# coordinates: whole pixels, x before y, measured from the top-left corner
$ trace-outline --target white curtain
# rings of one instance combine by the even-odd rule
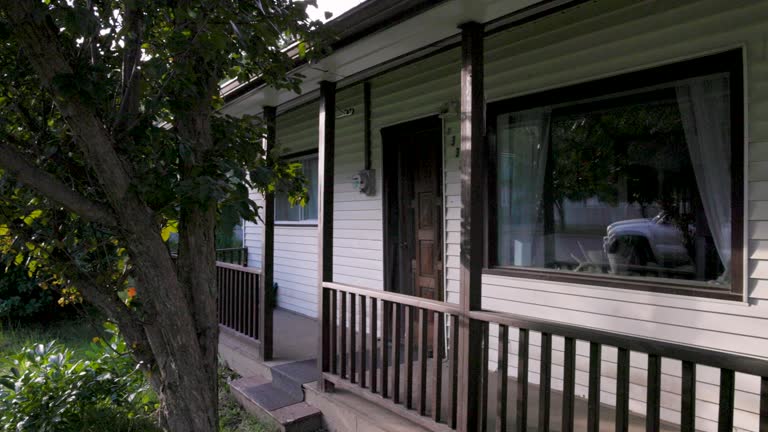
[[[538,264],[536,243],[541,241],[541,225],[539,221],[539,210],[542,197],[549,141],[550,113],[548,109],[540,108],[498,116],[498,189],[498,260],[500,265],[530,266]]]
[[[697,183],[704,209],[715,244],[725,270],[719,278],[720,283],[730,281],[731,257],[731,199],[730,144],[731,138],[729,81],[726,75],[716,75],[679,82],[676,89],[678,102],[687,143]]]

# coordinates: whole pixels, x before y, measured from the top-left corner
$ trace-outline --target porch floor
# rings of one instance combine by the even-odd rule
[[[274,369],[287,366],[291,363],[315,359],[317,355],[318,337],[318,324],[316,320],[277,308],[274,312],[274,361],[262,362],[258,357],[258,348],[241,340],[230,332],[223,333],[220,348],[230,353],[226,356],[232,367],[244,376],[262,376],[275,379]],[[348,398],[355,394],[362,397],[359,401],[367,400],[377,405],[379,409],[389,410],[395,414],[402,416],[404,422],[412,421],[411,428],[397,428],[401,430],[439,430],[446,429],[444,425],[422,429],[415,424],[424,424],[414,411],[405,409],[402,405],[396,405],[378,395],[369,394],[346,381],[334,377],[337,384],[337,396],[317,394],[307,401],[323,410],[338,411],[338,417],[343,418],[345,412],[351,416],[347,403],[331,409],[328,403],[337,404],[334,400],[344,395]],[[491,373],[489,377],[489,398],[487,405],[489,412],[489,430],[495,429],[494,410],[496,406],[496,373]],[[575,407],[575,425],[577,430],[586,429],[587,407],[586,400],[577,397]],[[538,386],[529,385],[529,422],[534,426],[537,422],[536,416],[538,401]],[[611,407],[602,406],[600,412],[600,430],[612,430],[615,412]],[[551,430],[555,431],[559,430],[560,407],[559,392],[553,390],[551,419]],[[515,421],[514,399],[516,390],[516,381],[510,377],[508,386],[510,401],[508,412],[508,425],[514,425]],[[631,414],[630,419],[630,430],[644,430],[643,415]],[[447,393],[447,386],[443,385],[443,413],[448,412],[448,402],[451,396]],[[430,358],[428,362],[428,382],[430,386],[434,361]],[[420,397],[418,386],[414,384],[414,402],[418,401]],[[405,376],[404,358],[400,363],[401,377]],[[444,371],[443,376],[447,377],[448,372],[446,362],[440,362]],[[662,431],[675,430],[670,425],[662,423]],[[405,399],[404,384],[401,388],[401,400]],[[414,364],[414,378],[418,377],[417,364]],[[431,411],[431,400],[428,400],[428,411]],[[233,358],[232,352],[240,354]],[[358,352],[358,366],[361,358]]]
[[[274,335],[273,339],[274,361],[296,361],[312,359],[317,357],[318,351],[318,333],[319,329],[317,320],[282,309],[274,309],[273,316]]]

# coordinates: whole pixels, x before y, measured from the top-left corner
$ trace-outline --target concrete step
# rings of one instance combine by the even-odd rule
[[[316,382],[304,385],[307,402],[322,411],[325,428],[331,432],[452,432],[447,426],[435,424],[431,429],[423,424],[431,423],[425,418],[421,418],[414,412],[408,416],[400,415],[377,402],[359,396],[345,388],[340,386],[330,393],[325,393],[318,390]],[[404,408],[398,411],[407,412]]]
[[[282,390],[288,393],[295,398],[303,401],[304,397],[303,384],[316,381],[320,378],[317,366],[317,361],[314,359],[283,364],[271,367],[272,384]]]
[[[322,429],[322,419],[321,412],[303,401],[303,395],[299,398],[284,390],[265,379],[260,377],[240,378],[230,383],[231,392],[245,410],[259,418],[281,432],[314,432]]]

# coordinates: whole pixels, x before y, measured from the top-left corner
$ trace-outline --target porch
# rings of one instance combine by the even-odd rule
[[[661,270],[649,271],[647,284],[609,277],[601,250],[606,227],[601,222],[596,245],[570,241],[569,271],[587,268],[593,271],[558,279],[550,267],[528,272],[524,258],[515,272],[502,271],[487,258],[495,250],[488,184],[495,164],[487,149],[486,128],[494,123],[487,104],[623,74],[665,67],[723,50],[723,42],[716,38],[672,53],[663,50],[662,35],[653,40],[650,35],[690,27],[690,35],[710,34],[709,24],[733,13],[757,28],[764,24],[756,10],[729,11],[713,0],[702,10],[692,0],[689,8],[667,11],[657,2],[651,10],[592,2],[583,10],[566,11],[547,26],[519,31],[541,41],[531,41],[512,30],[502,38],[491,23],[465,23],[438,50],[394,64],[376,63],[375,71],[341,78],[328,74],[317,75],[310,92],[298,99],[246,99],[236,110],[259,110],[262,105],[269,131],[265,144],[269,150],[278,144],[276,128],[286,131],[280,140],[294,155],[317,150],[317,223],[282,224],[283,244],[275,248],[274,195],[263,196],[265,222],[258,230],[263,273],[259,297],[266,298],[278,255],[281,291],[290,290],[295,309],[318,317],[314,327],[318,382],[301,384],[306,402],[322,410],[331,429],[354,430],[365,427],[395,430],[599,430],[768,431],[768,359],[766,323],[765,210],[749,210],[761,224],[732,230],[752,233],[750,246],[734,240],[733,252],[742,271],[728,292],[675,280],[660,284]],[[425,167],[443,176],[421,212],[412,196],[389,197],[387,192],[402,189],[385,178],[394,177],[391,128],[430,117],[436,124],[435,142],[443,163]],[[425,250],[424,266],[393,258],[396,248],[417,243],[389,235],[410,224],[390,220],[405,207],[435,224],[427,240],[446,242]],[[280,358],[279,345],[304,330],[278,323],[262,301],[254,365]],[[614,11],[646,33],[619,36],[607,47],[589,23],[574,27],[574,35],[560,28],[596,17],[611,25]],[[419,294],[394,273],[431,273],[436,301],[408,294]],[[528,13],[550,14],[546,1],[516,17],[512,12],[506,19],[525,21]],[[378,179],[380,191],[362,190],[361,179]],[[349,409],[352,400],[368,404],[362,409]],[[571,54],[574,48],[593,54],[588,58]],[[428,171],[400,161],[408,171]],[[763,50],[764,33],[753,42]],[[731,44],[742,44],[742,37],[733,36]]]
[[[248,323],[253,321],[248,313],[240,313],[239,305],[251,303],[248,292],[255,292],[258,278],[249,280],[243,275],[259,275],[257,270],[219,263],[222,296],[219,353],[226,364],[244,378],[232,383],[233,391],[244,406],[264,419],[285,430],[314,430],[302,422],[309,418],[311,427],[318,426],[322,414],[324,427],[334,430],[380,430],[447,431],[456,427],[458,411],[458,348],[456,342],[458,310],[453,306],[400,295],[327,284],[337,324],[326,326],[332,338],[330,371],[321,375],[317,370],[319,324],[316,320],[277,308],[272,313],[274,341],[272,360],[263,360],[259,340],[250,333]],[[567,430],[568,423],[576,430],[612,430],[617,423],[626,421],[627,430],[641,430],[649,426],[647,416],[615,409],[616,403],[594,405],[589,399],[574,395],[575,377],[556,365],[545,371],[553,356],[564,356],[567,367],[575,367],[577,356],[574,339],[567,337],[553,348],[552,338],[575,333],[587,335],[576,328],[552,327],[535,346],[527,339],[532,350],[544,350],[542,355],[513,356],[509,349],[509,326],[502,325],[495,333],[497,355],[491,360],[490,326],[483,326],[483,369],[479,416],[482,430]],[[533,362],[537,358],[542,381],[517,380],[517,370],[536,368]],[[564,378],[571,393],[555,389],[551,384],[552,376]],[[628,356],[619,358],[617,367],[628,373]],[[527,336],[547,323],[528,323]],[[659,422],[658,430],[668,431],[677,430],[677,426]],[[429,313],[434,314],[436,322],[430,335]],[[551,391],[542,393],[540,385],[548,380]],[[514,368],[507,358],[519,358]],[[322,380],[330,392],[320,391]],[[518,343],[517,353],[526,348]],[[613,337],[603,333],[600,338]]]

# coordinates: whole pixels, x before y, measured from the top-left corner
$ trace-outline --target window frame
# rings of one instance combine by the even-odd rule
[[[314,158],[318,159],[318,167],[319,165],[319,152],[317,148],[290,153],[280,157],[287,162],[299,162],[305,160]],[[318,218],[310,219],[303,219],[296,221],[280,221],[275,213],[275,226],[284,227],[314,227],[318,226]],[[277,212],[277,202],[278,196],[276,192],[275,199],[274,211]],[[300,207],[300,211],[303,218],[304,207]]]
[[[617,288],[727,300],[743,301],[745,289],[744,251],[745,189],[744,179],[745,123],[743,60],[743,50],[739,48],[720,53],[554,89],[546,90],[487,104],[486,127],[486,140],[489,151],[487,176],[486,239],[484,274],[613,288]],[[577,104],[586,103],[593,99],[643,89],[716,73],[728,73],[730,86],[731,148],[731,197],[731,237],[731,286],[729,290],[708,288],[682,280],[647,280],[626,276],[606,276],[583,273],[569,273],[553,270],[498,265],[497,208],[497,169],[496,122],[499,115],[529,109],[573,102]]]

